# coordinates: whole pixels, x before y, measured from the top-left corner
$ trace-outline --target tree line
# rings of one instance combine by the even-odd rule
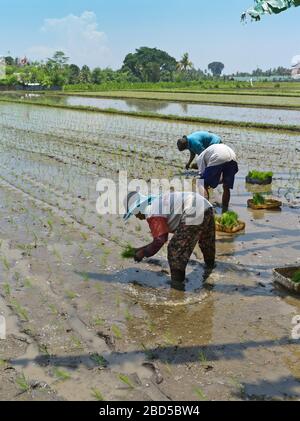
[[[80,67],[76,64],[70,63],[70,60],[63,51],[57,51],[53,56],[45,61],[40,62],[36,61],[32,62],[26,59],[20,60],[9,56],[5,57],[6,69],[6,77],[0,80],[1,85],[31,84],[36,83],[45,87],[81,84],[101,84],[111,82],[124,83],[147,82],[155,83],[158,82],[168,82],[195,81],[206,78],[220,77],[225,66],[223,63],[217,62],[210,63],[207,70],[196,69],[190,59],[188,53],[183,54],[182,58],[178,61],[166,52],[156,48],[142,47],[127,55],[124,60],[122,67],[118,70],[97,67],[93,69],[86,65]]]
[[[13,86],[19,84],[38,84],[44,87],[50,87],[54,86],[61,87],[67,85],[84,85],[91,84],[98,85],[110,83],[116,83],[120,84],[146,82],[154,83],[163,82],[196,82],[205,79],[220,78],[226,65],[219,61],[210,62],[204,71],[200,69],[196,69],[191,61],[188,53],[184,53],[181,59],[178,61],[166,52],[156,48],[142,47],[133,52],[126,55],[122,67],[118,70],[113,70],[110,68],[101,69],[99,66],[93,69],[86,65],[80,67],[75,64],[71,63],[69,57],[62,51],[57,51],[53,56],[45,61],[39,62],[31,62],[27,59],[16,59],[10,56],[5,57],[6,69],[6,77],[0,80],[0,84]],[[263,72],[260,68],[250,73],[243,73],[239,72],[231,76],[257,76],[290,75],[290,70],[281,67]]]

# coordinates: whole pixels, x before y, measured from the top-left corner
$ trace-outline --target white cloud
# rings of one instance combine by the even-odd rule
[[[52,55],[55,51],[60,50],[64,51],[69,58],[70,56],[70,62],[80,65],[87,64],[92,67],[99,66],[107,66],[109,57],[109,50],[107,44],[107,38],[104,32],[99,31],[97,17],[95,13],[91,11],[85,11],[79,16],[71,14],[65,17],[61,18],[45,19],[41,30],[42,36],[47,39],[47,45],[39,45],[33,46],[26,51],[32,58],[44,59]]]

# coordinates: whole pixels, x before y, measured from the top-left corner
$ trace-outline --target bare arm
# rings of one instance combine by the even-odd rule
[[[190,152],[190,159],[187,165],[186,166],[187,171],[190,167],[192,163],[196,156],[196,154],[191,151]]]

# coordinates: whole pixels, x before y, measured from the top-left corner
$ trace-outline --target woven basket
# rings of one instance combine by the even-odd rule
[[[257,204],[259,205],[254,204],[252,199],[249,199],[248,202],[248,207],[255,210],[270,209],[276,209],[281,208],[282,204],[282,202],[274,199],[266,199],[266,200],[264,204]]]
[[[220,224],[221,223],[216,222],[216,231],[218,232],[222,232],[230,234],[234,234],[238,232],[242,231],[245,229],[246,225],[244,222],[240,221],[238,221],[238,225],[235,226],[231,228],[225,227]]]
[[[286,267],[284,268],[277,268],[273,270],[273,275],[274,281],[278,283],[286,288],[291,291],[298,293],[300,293],[300,283],[296,283],[291,280],[295,272],[297,272],[300,268],[300,267]]]
[[[246,183],[250,184],[263,185],[267,185],[272,184],[273,180],[273,177],[269,177],[264,180],[257,179],[251,178],[247,176],[246,179]]]

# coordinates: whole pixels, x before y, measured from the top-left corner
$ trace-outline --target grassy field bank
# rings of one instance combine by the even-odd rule
[[[300,133],[300,125],[282,125],[263,123],[238,121],[222,120],[197,117],[188,117],[173,115],[163,115],[149,112],[145,112],[123,111],[111,108],[101,109],[95,107],[78,105],[76,106],[48,103],[43,97],[43,101],[32,101],[25,99],[13,99],[6,97],[0,96],[0,102],[6,102],[35,105],[36,106],[60,108],[81,111],[86,111],[98,113],[114,114],[119,115],[161,120],[196,123],[206,124],[211,125],[211,124],[223,126],[238,127],[248,129],[275,130],[275,131]]]

